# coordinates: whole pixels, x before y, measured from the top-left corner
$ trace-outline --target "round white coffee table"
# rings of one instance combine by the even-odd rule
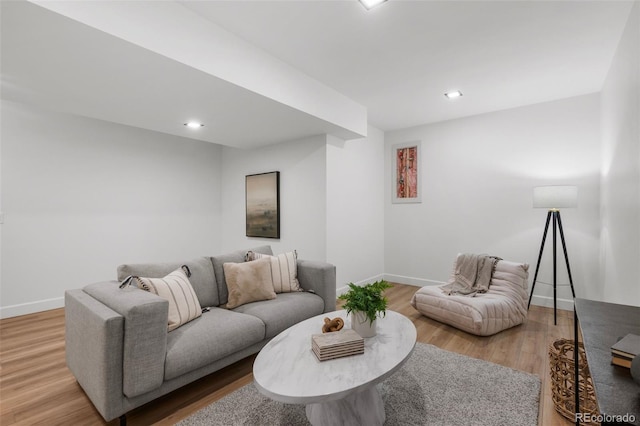
[[[319,362],[311,348],[311,335],[320,333],[325,317],[334,318],[339,316],[345,320],[345,328],[350,328],[350,316],[343,310],[319,315],[292,326],[275,337],[258,354],[253,366],[254,382],[260,392],[273,400],[293,404],[306,404],[306,416],[313,425],[355,424],[382,425],[385,420],[384,403],[375,385],[390,376],[403,365],[413,351],[417,335],[415,327],[409,319],[395,311],[386,311],[386,317],[377,319],[377,336],[365,339],[364,354]]]

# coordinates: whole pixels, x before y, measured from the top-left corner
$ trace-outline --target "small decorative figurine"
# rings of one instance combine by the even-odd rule
[[[338,317],[331,319],[325,316],[324,320],[324,324],[322,328],[322,333],[333,332],[338,331],[342,329],[344,325],[344,322],[342,318]]]

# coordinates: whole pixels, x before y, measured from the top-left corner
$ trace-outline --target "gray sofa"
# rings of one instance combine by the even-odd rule
[[[312,316],[335,310],[336,304],[336,282],[335,267],[327,263],[297,260],[298,279],[304,292],[278,294],[276,299],[249,303],[230,310],[219,307],[227,302],[228,293],[222,265],[227,262],[243,263],[246,250],[240,250],[224,255],[198,258],[182,262],[155,264],[122,265],[118,267],[118,280],[130,275],[161,278],[186,263],[191,272],[190,281],[202,307],[211,307],[202,316],[172,331],[167,333],[168,302],[156,295],[131,286],[120,289],[118,281],[103,282],[88,285],[82,289],[70,290],[65,293],[66,350],[67,365],[100,414],[108,421],[119,417],[123,421],[127,412],[176,389],[259,351],[272,338],[285,329]],[[250,249],[258,253],[273,254],[270,245]]]

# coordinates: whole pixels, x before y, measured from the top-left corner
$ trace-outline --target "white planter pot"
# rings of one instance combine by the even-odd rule
[[[366,315],[362,312],[358,311],[351,312],[351,328],[358,333],[361,337],[365,338],[372,337],[376,335],[376,321],[375,319],[371,325]]]

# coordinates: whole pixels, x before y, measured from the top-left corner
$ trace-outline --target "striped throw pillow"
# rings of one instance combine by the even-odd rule
[[[268,258],[271,262],[271,272],[274,289],[276,293],[282,293],[302,291],[297,276],[297,253],[294,249],[294,251],[281,254],[274,256],[267,255],[250,251],[246,254],[245,261],[251,261],[263,258]]]
[[[148,291],[169,301],[168,324],[168,331],[171,331],[192,320],[202,315],[202,308],[190,282],[183,268],[179,268],[163,278],[155,278],[133,277],[139,288]]]

